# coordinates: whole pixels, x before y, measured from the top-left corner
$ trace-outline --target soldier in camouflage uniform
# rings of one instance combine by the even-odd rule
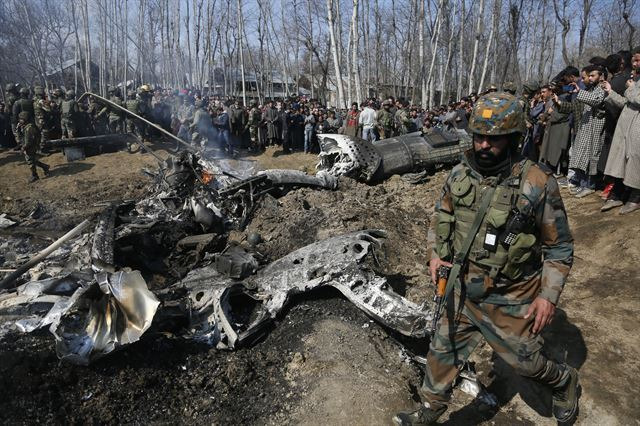
[[[34,115],[33,104],[29,97],[29,89],[24,87],[19,90],[19,98],[14,103],[12,107],[12,125],[17,126],[19,119],[19,114],[24,111],[28,112],[29,119],[32,123],[34,120]],[[23,139],[22,135],[18,131],[16,126],[16,131],[14,135],[17,143],[20,145]]]
[[[578,394],[578,376],[575,368],[549,360],[542,354],[543,340],[539,333],[550,323],[573,261],[573,242],[559,189],[551,171],[518,155],[517,146],[525,127],[522,112],[515,97],[506,93],[491,93],[479,99],[473,110],[469,126],[474,138],[473,147],[450,173],[436,207],[437,218],[434,229],[436,240],[430,263],[433,282],[440,267],[450,267],[442,319],[430,344],[424,381],[419,392],[425,404],[417,411],[397,414],[394,420],[399,424],[435,424],[436,420],[446,409],[452,386],[460,369],[483,337],[496,353],[519,373],[553,389],[553,414],[561,423],[569,420],[576,414]]]
[[[9,83],[5,86],[6,98],[5,109],[6,113],[10,116],[11,126],[12,132],[15,139],[16,131],[17,117],[13,117],[13,107],[14,103],[18,100],[18,85]]]
[[[65,94],[63,90],[58,88],[52,91],[52,95],[49,106],[51,113],[51,122],[52,120],[50,135],[52,139],[59,139],[62,133],[61,126],[62,111],[61,110],[62,103],[64,99]]]
[[[391,103],[388,99],[382,102],[382,108],[379,109],[377,118],[378,126],[378,131],[380,134],[380,139],[385,139],[389,138],[393,136],[393,117],[391,114]]]
[[[51,135],[52,119],[50,104],[46,97],[44,90],[41,86],[36,86],[34,89],[34,95],[33,106],[35,118],[35,123],[41,135],[41,144],[49,140]]]
[[[127,91],[126,109],[139,116],[143,117],[147,115],[146,104],[142,102],[134,90]],[[142,141],[145,137],[145,123],[134,117],[128,115],[125,119],[127,132],[135,135]],[[130,153],[132,150],[132,146],[128,142],[127,148]]]
[[[37,153],[40,142],[40,133],[30,116],[29,111],[23,111],[19,113],[18,132],[22,139],[22,149],[25,155],[26,162],[30,167],[32,175],[30,182],[33,182],[39,179],[37,172],[37,167],[41,168],[45,176],[48,176],[50,167],[38,160]]]
[[[396,130],[396,135],[403,135],[408,133],[413,123],[410,116],[408,108],[408,102],[405,100],[400,100],[397,102],[399,106],[396,112],[394,118]]]
[[[61,105],[61,126],[62,138],[74,138],[79,136],[78,131],[78,122],[80,118],[80,109],[75,99],[75,92],[70,90],[66,92],[65,99]]]
[[[97,102],[93,96],[90,96],[89,100],[89,104],[87,112],[90,118],[92,130],[95,135],[102,135],[107,134],[108,122],[108,116],[107,116],[109,109],[108,107]]]
[[[108,126],[110,133],[115,134],[124,133],[124,123],[122,118],[123,112],[119,109],[110,105],[108,115]],[[113,103],[119,106],[124,107],[118,88],[114,87],[109,87],[109,93],[110,97],[109,100]]]

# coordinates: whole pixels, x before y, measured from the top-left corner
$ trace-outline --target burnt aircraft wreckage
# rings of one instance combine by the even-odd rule
[[[454,129],[450,131],[438,129],[432,129],[425,133],[417,132],[377,141],[372,143],[362,139],[340,134],[322,134],[317,136],[320,142],[320,161],[317,166],[318,170],[324,171],[335,176],[348,176],[366,182],[374,182],[386,179],[395,174],[412,174],[416,180],[435,170],[437,166],[455,164],[459,162],[462,153],[471,148],[472,142],[470,136],[463,130]]]
[[[16,287],[16,273],[4,278],[0,287],[12,290],[0,293],[0,337],[13,330],[28,332],[48,326],[55,338],[57,355],[63,360],[84,365],[138,339],[152,324],[182,316],[188,325],[183,331],[184,335],[220,348],[234,348],[254,341],[283,308],[291,296],[327,286],[333,287],[370,316],[403,335],[425,338],[433,311],[427,306],[418,306],[392,291],[377,265],[385,236],[382,230],[364,230],[313,243],[267,265],[251,244],[234,243],[228,239],[229,231],[244,228],[260,197],[277,197],[294,188],[307,187],[329,190],[337,189],[337,178],[323,171],[313,176],[294,170],[267,170],[245,178],[234,177],[222,166],[184,151],[179,157],[169,157],[154,176],[154,182],[148,196],[140,200],[110,206],[102,212],[92,233],[70,232],[66,244],[57,243],[56,249],[30,272],[32,279]],[[150,290],[143,275],[164,274],[172,284],[160,289]],[[247,315],[247,305],[251,306],[251,313]]]
[[[415,134],[384,140],[374,144],[341,135],[321,135],[320,169],[315,176],[292,170],[241,171],[227,162],[208,160],[195,153],[185,151],[164,161],[157,172],[144,171],[155,179],[148,194],[144,199],[108,206],[99,217],[93,232],[82,234],[89,222],[84,222],[0,282],[0,337],[12,331],[30,332],[48,326],[56,341],[56,352],[61,359],[79,364],[86,364],[140,338],[153,323],[183,315],[189,325],[183,334],[217,347],[231,349],[255,340],[268,323],[276,317],[292,296],[322,287],[334,287],[359,308],[391,329],[409,337],[426,337],[433,310],[428,304],[419,306],[394,292],[381,272],[377,261],[385,236],[382,230],[364,230],[313,243],[265,266],[251,239],[243,246],[228,239],[230,230],[244,229],[261,197],[278,197],[295,188],[304,187],[332,190],[337,189],[339,176],[346,175],[368,181],[400,173],[430,169],[440,162],[451,162],[465,145],[464,139],[440,132],[425,137]],[[151,291],[142,275],[165,274],[173,284]],[[82,147],[88,141],[81,139],[64,141],[64,146]],[[251,301],[252,311],[250,316],[237,300]],[[20,277],[29,270],[31,281],[20,283]]]
[[[339,176],[345,175],[369,182],[402,173],[428,171],[438,163],[454,163],[470,140],[440,134],[443,143],[434,149],[429,138],[413,134],[372,144],[340,135],[322,135],[319,170],[315,176],[292,170],[243,171],[226,160],[208,160],[194,152],[184,151],[163,161],[156,172],[145,170],[153,179],[147,197],[108,206],[100,215],[92,232],[84,232],[90,222],[86,220],[21,267],[24,257],[3,265],[19,267],[0,282],[0,338],[14,332],[30,332],[48,327],[54,337],[56,354],[65,362],[85,365],[139,339],[150,327],[162,331],[179,325],[178,335],[221,349],[233,349],[253,343],[267,332],[268,326],[294,296],[324,287],[333,287],[369,316],[401,335],[427,339],[434,309],[430,300],[419,306],[393,291],[378,261],[383,252],[385,231],[372,229],[358,231],[322,240],[298,249],[268,264],[255,247],[261,236],[250,234],[245,242],[236,242],[228,237],[232,230],[244,230],[261,198],[282,196],[292,189],[304,187],[326,190],[337,190]],[[465,368],[462,375],[461,389],[490,405],[495,405],[495,397],[485,391],[472,370]],[[145,278],[156,274],[166,277],[164,284],[149,286]],[[9,249],[14,242],[10,241],[3,244]]]

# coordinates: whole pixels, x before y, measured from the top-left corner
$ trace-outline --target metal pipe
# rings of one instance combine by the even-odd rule
[[[107,99],[93,93],[89,92],[85,92],[78,100],[79,103],[85,96],[92,96],[104,103],[116,108],[123,112],[136,118],[151,126],[164,134],[182,144],[188,151],[193,152],[197,151],[188,143],[169,132],[157,125],[136,114],[117,104]]]
[[[0,290],[7,288],[9,285],[32,267],[39,263],[51,254],[65,242],[81,233],[91,223],[86,218],[85,220],[50,245],[6,277],[0,284]]]

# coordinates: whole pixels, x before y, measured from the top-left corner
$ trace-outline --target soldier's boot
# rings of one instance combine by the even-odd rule
[[[400,412],[393,417],[393,422],[399,426],[425,426],[437,424],[437,420],[446,410],[448,406],[444,405],[434,408],[429,407],[422,405],[418,410],[412,411]]]
[[[29,181],[29,183],[32,183],[40,179],[37,173],[36,165],[34,164],[30,167],[31,169],[31,171],[32,175]]]
[[[48,177],[50,174],[50,166],[44,163],[40,162],[38,162],[38,166],[42,168],[43,172],[45,177]]]
[[[569,374],[569,379],[565,385],[557,389],[553,389],[553,413],[558,422],[561,423],[569,422],[576,415],[578,408],[579,391],[580,387],[579,383],[578,372],[573,367],[565,366],[568,370]]]

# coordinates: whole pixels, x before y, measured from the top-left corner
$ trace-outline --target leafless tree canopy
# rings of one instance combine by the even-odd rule
[[[637,0],[241,0],[7,0],[0,3],[0,76],[2,83],[15,82],[48,87],[70,87],[80,91],[90,88],[104,95],[109,85],[150,83],[161,87],[207,89],[226,95],[271,97],[275,81],[284,84],[285,91],[295,93],[302,87],[328,104],[343,105],[371,96],[400,95],[427,106],[508,81],[547,80],[566,64],[581,65],[590,57],[627,49],[640,42],[637,29],[640,16]]]

